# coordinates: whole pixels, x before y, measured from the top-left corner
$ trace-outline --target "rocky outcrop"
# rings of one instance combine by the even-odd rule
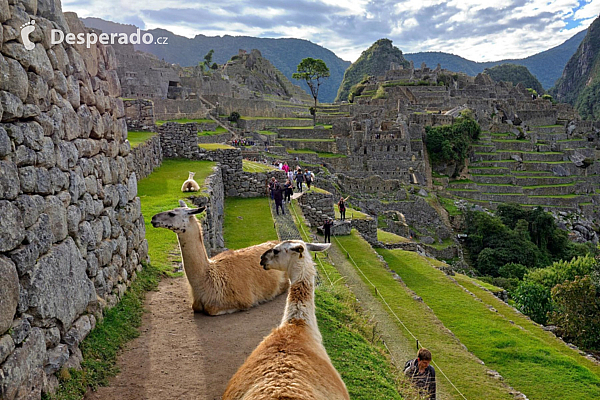
[[[117,303],[147,257],[144,225],[137,190],[137,176],[127,159],[130,155],[123,103],[116,97],[120,95],[114,52],[110,46],[50,44],[50,29],[60,29],[65,33],[83,33],[87,31],[74,13],[62,13],[59,1],[0,0],[0,399],[37,398],[59,385],[55,373],[65,365],[77,367],[81,360],[80,344],[102,316],[104,308]],[[25,48],[20,32],[21,27],[33,21],[29,38],[34,43],[31,51]]]

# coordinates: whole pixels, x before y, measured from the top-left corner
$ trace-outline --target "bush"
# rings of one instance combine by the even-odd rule
[[[228,118],[228,121],[236,123],[240,120],[241,116],[238,112],[234,111],[232,112],[231,112]]]
[[[558,326],[560,335],[565,339],[581,347],[588,349],[600,350],[600,336],[598,333],[598,327],[600,327],[600,291],[589,275],[582,278],[578,276],[572,281],[568,281],[563,284],[556,285],[551,292],[553,301],[555,305],[555,310],[551,313],[550,322]]]
[[[546,324],[548,317],[548,313],[552,311],[551,293],[549,289],[538,283],[529,281],[522,281],[519,285],[511,294],[517,305],[520,311],[527,315],[536,322],[542,324]]]
[[[456,163],[459,165],[463,165],[465,159],[467,158],[472,142],[477,141],[480,135],[481,129],[475,120],[470,116],[461,116],[451,125],[435,127],[426,127],[426,146],[433,164],[448,163]]]
[[[507,263],[499,269],[499,273],[501,277],[506,278],[515,278],[519,280],[522,280],[524,276],[528,271],[527,267],[521,264],[517,263]]]

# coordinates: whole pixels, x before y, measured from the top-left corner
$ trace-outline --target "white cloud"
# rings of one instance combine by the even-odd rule
[[[119,22],[142,19],[147,28],[160,27],[188,37],[198,34],[213,35],[246,35],[264,37],[296,37],[311,40],[332,50],[342,58],[353,61],[378,38],[389,37],[403,52],[442,51],[457,54],[469,59],[480,61],[525,57],[560,44],[582,29],[587,28],[600,11],[600,0],[591,0],[578,10],[578,0],[302,0],[189,0],[185,2],[177,0],[63,0],[63,10],[75,11],[82,17],[98,17]],[[567,30],[567,20],[571,21]]]

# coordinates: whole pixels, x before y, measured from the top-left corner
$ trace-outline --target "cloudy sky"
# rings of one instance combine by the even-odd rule
[[[441,51],[452,53],[476,61],[488,61],[509,58],[523,58],[560,44],[581,30],[587,28],[600,12],[600,0],[344,0],[76,0],[63,0],[63,11],[76,11],[80,17],[97,17],[117,22],[137,25],[142,29],[164,28],[182,36],[192,37],[198,34],[213,36],[228,34],[278,38],[291,37],[307,39],[331,50],[345,60],[353,61],[377,39],[387,37],[404,52]]]

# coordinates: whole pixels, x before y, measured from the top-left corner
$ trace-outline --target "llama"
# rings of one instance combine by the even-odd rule
[[[265,271],[260,264],[260,258],[263,253],[275,246],[278,242],[272,241],[233,251],[225,251],[212,258],[208,257],[204,244],[201,224],[195,216],[206,208],[190,209],[180,200],[181,207],[154,215],[151,222],[154,228],[160,227],[170,229],[177,234],[183,262],[184,271],[189,283],[192,300],[192,309],[196,312],[201,312],[211,315],[220,315],[248,309],[260,303],[271,300],[288,288],[288,277],[284,271]]]
[[[200,190],[200,186],[199,185],[194,179],[195,172],[189,172],[189,176],[187,180],[183,183],[181,191],[184,192],[195,192]]]
[[[264,253],[260,262],[266,270],[278,270],[287,272],[290,278],[290,287],[282,322],[258,346],[230,380],[223,396],[223,400],[257,400],[278,399],[301,400],[349,400],[349,394],[343,381],[331,362],[323,345],[315,314],[314,287],[316,271],[308,250],[321,251],[328,249],[330,244],[309,244],[296,240],[289,240],[281,243]]]

